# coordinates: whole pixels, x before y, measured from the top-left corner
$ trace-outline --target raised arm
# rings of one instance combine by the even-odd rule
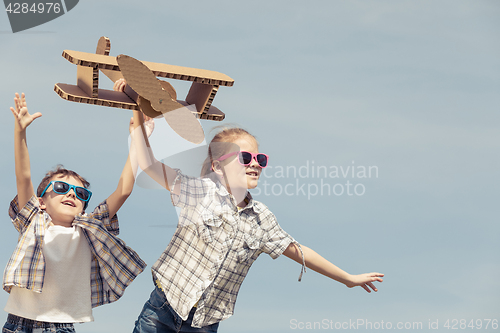
[[[350,288],[357,286],[364,288],[367,292],[371,292],[370,288],[375,291],[379,291],[373,284],[374,281],[382,282],[384,274],[374,272],[356,275],[352,275],[344,271],[327,260],[311,249],[303,245],[301,245],[305,260],[306,266],[311,269],[334,280],[344,284]],[[302,257],[299,249],[295,244],[291,243],[283,254],[289,258],[301,264],[302,264]]]
[[[131,147],[134,147],[137,160],[140,167],[154,180],[163,187],[170,191],[172,187],[168,184],[172,184],[176,176],[176,171],[156,159],[149,143],[147,132],[144,125],[144,118],[142,112],[134,111],[133,124],[134,129],[131,133],[132,140]],[[122,79],[115,82],[114,90],[119,91],[123,91],[126,84],[125,80]],[[180,186],[178,183],[173,192],[179,195],[180,191]]]
[[[134,123],[140,123],[139,127],[134,131],[134,135],[132,135],[133,144],[136,150],[138,163],[142,170],[143,170],[154,180],[163,187],[170,191],[172,191],[170,184],[172,184],[177,174],[176,171],[156,159],[152,150],[149,144],[149,142],[144,125],[143,116],[142,112],[134,113]],[[177,184],[173,191],[174,193],[179,194],[181,185]]]
[[[133,189],[138,166],[135,146],[132,144],[130,148],[129,153],[125,165],[123,169],[116,189],[107,199],[107,203],[109,211],[110,217],[114,216],[124,203],[130,195]],[[138,126],[133,124],[135,120],[135,115],[130,121],[129,127],[129,131],[132,136],[134,129]],[[135,113],[140,113],[140,111],[132,111]],[[152,127],[151,129],[148,136],[152,133]]]
[[[20,97],[17,92],[14,99],[15,103],[15,108],[9,107],[14,116],[15,121],[14,132],[15,167],[16,181],[19,207],[23,207],[35,193],[33,187],[31,176],[29,155],[26,138],[26,128],[37,118],[41,117],[42,114],[38,112],[32,115],[29,115],[24,92]]]

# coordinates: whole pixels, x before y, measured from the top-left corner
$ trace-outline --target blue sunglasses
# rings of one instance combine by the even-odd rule
[[[91,191],[83,187],[72,185],[62,181],[51,181],[46,187],[41,194],[40,197],[43,197],[46,192],[51,185],[53,185],[53,191],[58,194],[66,194],[72,189],[78,199],[84,202],[84,209],[86,208],[90,199],[92,195]]]

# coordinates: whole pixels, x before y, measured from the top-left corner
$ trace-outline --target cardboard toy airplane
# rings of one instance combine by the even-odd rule
[[[224,74],[212,71],[150,62],[142,62],[125,55],[114,57],[109,56],[110,42],[107,37],[101,37],[97,45],[96,54],[68,50],[64,50],[62,56],[70,62],[77,65],[77,85],[59,83],[55,84],[54,90],[61,98],[70,101],[133,110],[140,110],[145,114],[153,118],[163,115],[174,131],[187,140],[196,143],[201,143],[204,138],[203,129],[196,118],[220,121],[224,119],[225,114],[211,104],[220,86],[230,86],[234,85],[234,80]],[[127,85],[124,92],[103,89],[99,89],[99,70],[114,82],[121,78],[125,78]],[[177,99],[175,90],[169,82],[157,79],[157,77],[169,78],[179,80],[192,81],[191,87],[184,101]],[[189,111],[187,105],[195,105],[197,110]]]

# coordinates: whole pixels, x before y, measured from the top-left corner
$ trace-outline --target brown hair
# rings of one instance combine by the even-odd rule
[[[41,194],[45,188],[50,182],[52,178],[59,175],[62,177],[66,176],[70,176],[75,178],[82,182],[83,187],[88,188],[90,187],[90,183],[81,176],[75,172],[71,170],[66,169],[61,165],[57,165],[54,169],[46,173],[45,177],[42,180],[39,185],[37,189],[37,195],[39,198]]]
[[[210,178],[215,182],[219,181],[218,180],[217,176],[213,173],[212,166],[213,161],[216,160],[228,152],[233,145],[231,143],[244,136],[249,136],[253,138],[257,142],[256,138],[251,134],[247,131],[241,128],[237,127],[223,127],[212,139],[209,145],[208,150],[208,155],[203,163],[200,176],[203,178]],[[228,144],[219,144],[221,143],[230,143]]]

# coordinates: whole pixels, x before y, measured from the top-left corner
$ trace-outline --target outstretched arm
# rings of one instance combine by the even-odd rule
[[[374,281],[382,282],[384,274],[378,273],[369,273],[356,275],[352,275],[344,271],[327,260],[311,249],[303,245],[301,245],[307,267],[334,280],[342,283],[351,288],[356,286],[360,286],[368,292],[371,292],[370,288],[375,291],[379,291],[373,284]],[[291,243],[283,254],[289,258],[301,264],[302,264],[302,257],[298,248],[295,244]]]
[[[154,180],[163,187],[170,191],[171,191],[171,186],[176,176],[176,171],[156,159],[150,146],[147,133],[144,124],[144,118],[142,112],[134,111],[133,122],[133,131],[131,132],[132,142],[131,147],[134,146],[139,166]],[[126,81],[122,79],[115,82],[114,90],[119,91],[123,91],[126,85]],[[180,194],[180,185],[177,185],[173,191],[175,193]]]
[[[23,207],[35,193],[33,187],[31,176],[29,155],[26,138],[26,128],[37,118],[41,117],[43,115],[38,112],[32,115],[29,114],[24,92],[20,97],[17,92],[14,99],[15,103],[15,108],[9,107],[15,118],[14,135],[15,167],[16,181],[19,207]]]

